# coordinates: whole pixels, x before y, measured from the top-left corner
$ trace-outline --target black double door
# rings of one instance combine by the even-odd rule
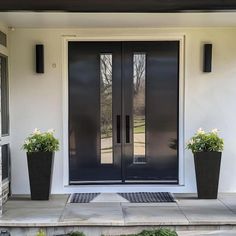
[[[89,183],[139,183],[143,182],[172,183],[178,183],[178,133],[179,75],[179,41],[133,42],[68,42],[69,88],[69,177],[70,184]]]

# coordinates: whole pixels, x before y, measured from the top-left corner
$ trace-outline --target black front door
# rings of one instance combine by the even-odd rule
[[[114,183],[143,182],[178,183],[178,123],[179,45],[179,41],[159,41],[157,42],[69,42],[68,49],[69,77],[69,178],[70,184],[94,182],[94,183],[109,182]]]

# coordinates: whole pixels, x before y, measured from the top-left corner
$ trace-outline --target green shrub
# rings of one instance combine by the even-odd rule
[[[219,152],[223,151],[224,146],[224,142],[222,138],[219,137],[217,129],[214,129],[210,132],[206,132],[200,128],[196,133],[189,141],[187,144],[187,149],[193,150],[192,151],[193,153],[200,152]]]
[[[46,234],[43,230],[39,230],[39,232],[35,235],[38,236],[46,236]]]
[[[69,236],[84,236],[86,235],[82,232],[81,232],[75,231],[77,232],[73,232],[69,233]]]
[[[49,130],[46,132],[41,132],[40,130],[36,129],[35,129],[33,133],[27,137],[24,143],[22,148],[28,152],[30,153],[33,152],[54,152],[59,150],[59,141],[54,136],[54,130]]]
[[[178,236],[178,235],[175,231],[165,228],[160,228],[162,229],[152,230],[144,230],[140,233],[133,235],[128,235],[131,236]],[[125,236],[124,234],[123,236]]]
[[[155,230],[145,230],[138,234],[136,235],[139,236],[178,236],[176,232],[169,229],[163,228]]]

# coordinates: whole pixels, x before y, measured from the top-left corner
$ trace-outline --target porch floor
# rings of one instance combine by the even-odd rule
[[[105,227],[111,231],[111,227],[122,230],[120,232],[125,233],[129,230],[137,231],[144,228],[165,226],[177,229],[180,235],[205,235],[211,231],[211,235],[236,235],[236,194],[219,194],[218,200],[198,200],[194,194],[175,194],[177,201],[176,203],[135,203],[121,202],[119,197],[112,202],[109,197],[109,194],[105,194],[104,200],[101,199],[96,202],[88,203],[68,203],[68,195],[53,195],[49,201],[32,201],[26,196],[16,196],[12,198],[6,203],[3,215],[0,219],[0,228],[21,227],[89,227]],[[220,234],[216,233],[220,230]]]

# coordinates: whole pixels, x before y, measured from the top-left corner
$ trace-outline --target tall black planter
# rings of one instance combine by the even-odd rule
[[[36,152],[34,153],[27,153],[28,168],[29,174],[30,185],[31,197],[32,200],[49,200],[49,198],[51,187],[51,182],[53,166],[54,157],[54,153],[50,152]]]
[[[218,187],[220,171],[221,159],[221,152],[199,152],[194,154],[195,169],[196,175],[197,186],[198,194],[198,198],[201,199],[217,199],[218,193]]]

